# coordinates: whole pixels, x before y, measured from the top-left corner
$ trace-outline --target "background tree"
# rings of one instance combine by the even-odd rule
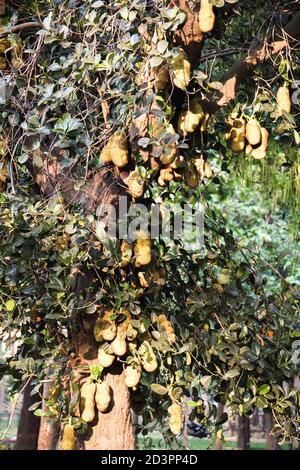
[[[2,66],[1,163],[0,287],[1,305],[1,335],[7,357],[2,371],[15,377],[17,390],[30,377],[39,399],[30,409],[37,415],[60,423],[64,432],[59,448],[131,449],[136,445],[131,422],[131,405],[142,415],[144,432],[160,427],[167,441],[181,432],[184,395],[189,394],[192,416],[217,430],[229,415],[217,416],[217,403],[226,404],[229,414],[249,415],[256,406],[272,410],[278,435],[296,444],[299,394],[292,384],[297,371],[291,345],[295,338],[299,293],[281,274],[281,291],[266,290],[260,263],[237,243],[232,232],[205,199],[210,184],[223,188],[221,174],[229,171],[229,161],[235,161],[240,172],[262,167],[264,176],[286,168],[284,202],[299,201],[299,137],[296,129],[297,99],[291,109],[290,86],[296,83],[298,69],[293,59],[299,41],[299,2],[278,2],[275,10],[265,1],[250,2],[198,1],[42,1],[10,2],[3,13],[1,39]],[[121,195],[127,195],[129,207],[142,201],[150,214],[153,203],[159,203],[162,219],[167,206],[186,201],[195,208],[200,200],[205,206],[204,247],[160,238],[142,240],[141,232],[125,242],[103,236]],[[280,168],[272,147],[276,130],[284,152]],[[43,397],[44,380],[54,384]],[[274,188],[274,177],[267,179],[266,188]],[[219,168],[210,164],[217,157]],[[101,211],[106,204],[111,212]]]

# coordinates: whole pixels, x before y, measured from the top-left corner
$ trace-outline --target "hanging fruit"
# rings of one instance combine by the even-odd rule
[[[142,373],[140,365],[130,365],[125,368],[125,384],[126,384],[128,388],[133,388],[131,389],[136,390],[138,384],[141,378],[141,373]]]
[[[188,110],[182,111],[179,117],[178,122],[178,133],[184,137],[189,133],[194,133],[204,116],[204,113],[201,105],[196,98],[191,100],[190,105]]]
[[[188,60],[186,54],[183,49],[180,49],[178,54],[171,60],[171,67],[173,74],[173,82],[176,87],[185,91],[188,86],[191,79],[191,65]]]
[[[170,321],[168,320],[164,314],[161,314],[157,317],[156,322],[159,326],[161,330],[165,332],[169,343],[171,344],[175,343],[176,339],[174,329]]]
[[[188,168],[185,169],[184,174],[184,180],[187,186],[191,189],[195,189],[199,184],[199,175],[195,166],[193,163],[191,163]]]
[[[289,90],[287,87],[283,86],[278,89],[276,98],[278,110],[281,115],[284,112],[290,114],[291,110],[291,102]]]
[[[241,152],[244,150],[245,146],[245,136],[246,128],[244,119],[234,119],[230,133],[230,135],[231,149],[235,152]]]
[[[256,119],[254,118],[250,118],[246,125],[246,138],[249,144],[252,146],[258,145],[261,141],[261,129],[260,125]]]
[[[105,349],[105,345],[100,345],[98,349],[98,361],[101,366],[105,368],[107,368],[111,366],[114,361],[116,355],[107,353]],[[109,346],[107,345],[106,345],[107,347]]]
[[[60,449],[65,451],[76,450],[76,446],[75,431],[73,426],[67,423],[64,427],[62,440],[61,442]]]
[[[123,131],[119,130],[111,136],[105,146],[102,150],[100,157],[104,163],[108,163],[112,162],[120,168],[122,168],[127,165],[129,160],[128,153],[128,144],[126,135]]]
[[[175,403],[168,408],[169,415],[169,426],[170,430],[174,435],[178,435],[182,432],[183,426],[183,422],[182,409],[180,405]]]
[[[151,373],[155,371],[157,369],[158,365],[155,353],[154,352],[152,347],[148,341],[143,341],[139,349],[139,353],[141,357],[141,363],[143,367],[146,372]]]
[[[127,180],[128,187],[128,191],[134,199],[140,198],[143,196],[145,188],[144,181],[139,174],[138,171],[132,171],[129,176]]]
[[[253,149],[251,154],[254,159],[261,159],[265,158],[267,154],[268,142],[269,134],[266,128],[261,128],[261,135],[262,137],[260,146],[257,148]]]
[[[96,384],[96,389],[95,400],[97,409],[102,413],[106,411],[109,407],[111,400],[111,389],[108,383],[104,382]]]
[[[151,248],[151,243],[150,234],[147,232],[140,230],[137,234],[137,239],[134,245],[135,265],[137,267],[148,265],[151,261],[152,257]]]
[[[200,29],[203,33],[207,33],[211,31],[213,29],[215,22],[215,15],[213,10],[213,6],[210,0],[201,0],[201,5],[199,13],[199,23]]]
[[[86,423],[88,423],[92,422],[95,416],[95,399],[96,385],[93,383],[86,382],[82,385],[80,395],[81,395],[80,399],[81,417]]]
[[[113,314],[113,310],[109,309],[111,310],[106,310],[102,316],[98,318],[95,324],[94,331],[95,339],[100,342],[101,341],[112,341],[116,336],[117,327],[116,326],[115,321],[111,320],[110,319],[110,318]]]

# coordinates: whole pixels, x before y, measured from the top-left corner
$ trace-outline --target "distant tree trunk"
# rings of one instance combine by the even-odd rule
[[[217,437],[215,443],[215,450],[223,450],[223,444],[222,439],[221,439]],[[217,417],[215,418],[219,419],[222,415],[224,412],[224,405],[220,403],[218,403],[217,413]]]
[[[30,396],[30,393],[32,389],[30,382],[26,387],[24,391],[23,398],[23,402],[21,411],[19,424],[16,443],[14,449],[17,450],[36,450],[37,446],[40,423],[40,418],[34,415],[33,411],[29,411],[28,408],[34,404],[39,398],[36,395]]]
[[[38,440],[38,450],[55,450],[58,442],[60,430],[60,424],[49,421],[47,417],[42,417],[41,419]],[[45,382],[43,389],[43,406],[42,408],[45,412],[46,408],[45,403],[49,396],[49,390],[52,384],[51,382]]]
[[[112,398],[110,406],[107,412],[103,413],[99,412],[94,421],[90,426],[84,437],[84,446],[85,450],[133,450],[136,446],[136,442],[134,430],[132,423],[130,400],[130,395],[127,387],[125,383],[125,379],[124,372],[121,365],[117,364],[111,367],[110,371],[105,378],[106,382],[111,386],[112,392]]]
[[[267,443],[267,450],[280,450],[280,446],[279,446],[277,438],[273,435],[271,433],[274,426],[274,422],[272,414],[270,411],[265,411],[264,416],[265,414],[265,432]]]
[[[250,448],[250,421],[248,417],[246,416],[239,416],[238,419],[238,429],[237,448],[240,450],[249,450]]]

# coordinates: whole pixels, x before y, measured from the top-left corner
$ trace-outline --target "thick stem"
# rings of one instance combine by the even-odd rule
[[[29,382],[24,391],[23,401],[20,418],[15,449],[16,450],[37,450],[37,445],[40,423],[40,418],[34,415],[33,411],[29,411],[28,408],[32,405],[40,398],[35,395],[31,396],[30,393],[32,388]]]
[[[104,413],[97,413],[93,422],[89,424],[89,428],[83,438],[84,440],[83,446],[85,450],[130,450],[135,449],[135,435],[132,420],[131,411],[130,394],[125,382],[125,376],[123,366],[115,360],[115,363],[109,368],[104,376],[105,380],[111,387],[111,402],[108,410]],[[78,353],[82,362],[86,364],[98,364],[97,355],[98,345],[94,339],[93,328],[95,320],[91,315],[83,320],[82,329],[78,337]]]
[[[215,443],[215,450],[223,450],[223,444],[222,439],[221,439],[218,437],[217,436]],[[224,404],[220,403],[218,403],[217,414],[217,420],[221,417],[224,412]]]
[[[265,432],[267,443],[267,450],[280,450],[280,446],[279,446],[277,438],[272,434],[271,435],[274,426],[274,422],[272,414],[270,411],[265,411],[264,417],[265,419]]]
[[[46,416],[41,418],[38,440],[38,450],[55,450],[58,442],[60,430],[60,424],[51,422]],[[43,410],[47,410],[46,409],[45,401],[49,398],[49,390],[52,385],[52,382],[45,382],[43,389]]]
[[[111,404],[107,412],[103,413],[99,412],[91,426],[87,432],[84,439],[84,446],[85,450],[131,450],[135,449],[136,443],[132,422],[130,403],[130,395],[127,387],[125,384],[125,378],[123,368],[119,363],[114,366],[112,366],[105,379],[112,389],[112,399]]]
[[[248,417],[246,416],[239,416],[238,419],[238,431],[237,448],[240,450],[249,450],[250,448],[250,421]]]

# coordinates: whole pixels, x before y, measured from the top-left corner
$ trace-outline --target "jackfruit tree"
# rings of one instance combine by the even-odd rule
[[[204,424],[220,439],[223,423],[236,413],[249,416],[257,406],[273,414],[275,435],[296,445],[298,439],[300,394],[297,385],[297,358],[293,349],[299,318],[299,289],[267,263],[261,263],[233,234],[211,202],[210,191],[221,193],[232,173],[252,175],[263,187],[266,197],[280,202],[293,211],[298,211],[300,198],[299,115],[299,62],[300,12],[299,1],[187,0],[10,0],[1,0],[0,59],[0,191],[0,335],[5,359],[1,363],[0,374],[12,376],[14,393],[30,386],[33,398],[28,412],[40,418],[39,449],[134,449],[137,429],[132,426],[132,411],[141,416],[138,429],[144,435],[159,429],[170,447],[181,433],[188,417]],[[203,244],[191,228],[188,244],[185,235],[175,237],[176,215],[165,220],[169,207],[186,204],[196,213],[199,202],[204,206]],[[127,221],[119,206],[125,197],[129,218],[143,206],[147,223],[126,237],[121,237],[121,225]],[[157,228],[168,223],[172,236],[151,236],[150,220],[154,205],[158,213]],[[268,290],[265,284],[266,269],[279,278],[278,289]],[[117,225],[116,237],[111,236],[108,227],[113,219]],[[226,405],[225,414],[217,415],[218,404]]]

